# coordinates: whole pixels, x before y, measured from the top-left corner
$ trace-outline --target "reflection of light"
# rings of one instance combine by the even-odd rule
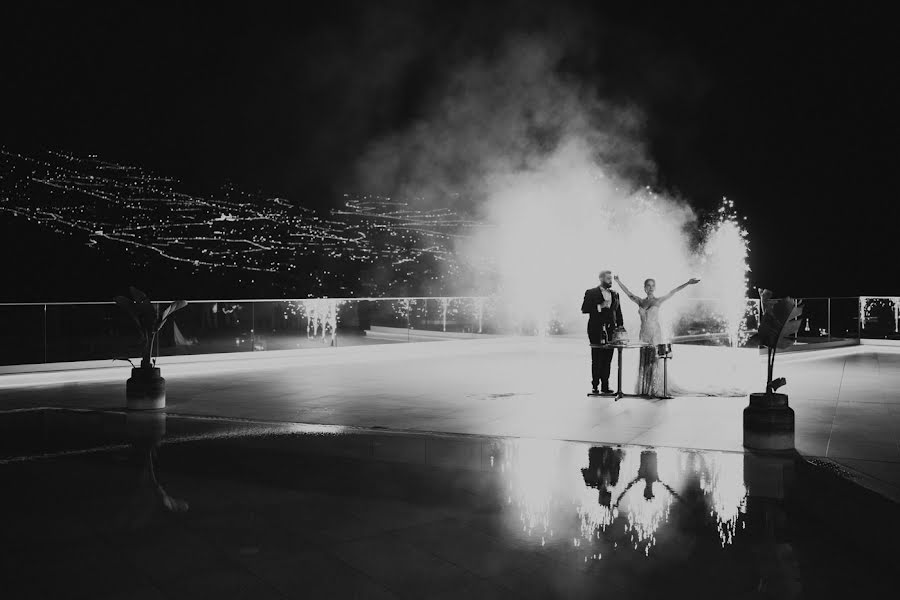
[[[238,424],[238,428],[203,432],[195,434],[170,435],[160,440],[161,444],[169,445],[183,443],[255,436],[277,435],[286,433],[312,435],[339,435],[347,431],[346,427],[331,425],[317,425],[286,423],[261,423],[242,421],[232,421],[216,417],[177,416],[169,412],[169,416],[176,416],[180,419],[188,420],[224,422]],[[73,456],[128,449],[132,444],[121,443],[86,448],[12,457],[0,459],[0,465]]]
[[[559,442],[519,440],[503,443],[498,462],[506,484],[508,505],[515,511],[515,530],[543,546],[551,540],[570,540],[572,546],[585,549],[585,560],[598,560],[602,554],[598,546],[610,544],[606,537],[623,530],[630,542],[624,546],[647,556],[656,544],[658,532],[668,524],[674,507],[686,497],[698,497],[687,492],[693,489],[702,492],[702,501],[714,523],[716,534],[722,546],[732,543],[746,508],[747,491],[743,483],[743,457],[739,454],[709,453],[675,449],[649,450],[631,447],[608,448],[610,454],[598,455],[598,464],[584,465],[584,445],[578,448],[583,453],[576,456],[567,454]],[[619,474],[610,476],[605,470],[610,456],[615,456]],[[586,485],[589,476],[595,488]],[[586,474],[580,478],[583,466]]]
[[[670,492],[657,482],[649,483],[653,493],[651,498],[645,498],[644,493],[645,483],[642,481],[627,492],[624,497],[620,508],[626,516],[630,536],[635,549],[643,548],[644,554],[649,554],[650,549],[655,543],[655,535],[660,526],[668,520],[670,510],[673,500]]]
[[[701,487],[709,505],[709,515],[716,519],[717,525],[722,546],[730,544],[733,540],[740,516],[746,512],[747,492],[743,479],[743,454],[704,454],[704,463],[707,468],[701,471]]]
[[[540,440],[520,440],[514,445],[508,447],[509,456],[504,456],[501,468],[508,478],[508,503],[518,507],[520,523],[523,531],[529,535],[538,534],[543,538],[553,536],[549,515],[553,503],[554,477],[558,472],[560,464],[560,450],[561,446],[559,442]]]

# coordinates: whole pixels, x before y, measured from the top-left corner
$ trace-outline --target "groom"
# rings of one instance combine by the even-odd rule
[[[613,393],[609,386],[609,380],[613,350],[609,348],[597,348],[592,346],[605,343],[610,340],[613,328],[623,326],[623,320],[618,292],[611,289],[613,280],[611,271],[605,270],[599,273],[600,286],[586,290],[581,312],[589,315],[587,330],[591,348],[592,372],[592,394],[598,394],[598,384],[602,382],[601,393]]]

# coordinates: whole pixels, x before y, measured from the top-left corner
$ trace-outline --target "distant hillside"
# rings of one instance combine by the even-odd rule
[[[465,269],[453,254],[453,239],[480,225],[444,209],[418,210],[404,202],[387,198],[345,195],[341,206],[322,216],[286,199],[248,194],[228,186],[206,198],[179,192],[179,182],[148,173],[139,168],[56,152],[27,157],[4,149],[0,154],[0,230],[3,234],[2,247],[11,276],[1,292],[4,300],[105,299],[131,283],[152,291],[155,297],[259,297],[411,294],[434,295],[448,292]]]

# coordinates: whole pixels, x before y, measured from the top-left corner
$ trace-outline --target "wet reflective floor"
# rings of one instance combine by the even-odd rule
[[[30,410],[0,413],[0,505],[3,527],[0,561],[4,598],[684,598],[825,598],[894,593],[898,512],[893,504],[851,482],[831,464],[810,462],[794,454],[781,456],[470,436],[404,434],[343,428],[91,411]]]

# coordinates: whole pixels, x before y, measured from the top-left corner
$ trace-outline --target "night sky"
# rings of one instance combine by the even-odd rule
[[[710,209],[727,195],[749,219],[754,284],[772,286],[779,294],[806,295],[900,294],[897,272],[895,173],[898,99],[892,21],[873,7],[847,5],[840,11],[818,4],[706,3],[665,3],[665,9],[640,3],[405,2],[337,2],[292,4],[292,9],[245,4],[240,10],[166,4],[20,3],[4,9],[0,39],[1,145],[25,153],[49,148],[94,154],[181,178],[196,193],[210,193],[229,180],[247,189],[286,196],[311,207],[326,208],[352,184],[352,168],[371,142],[414,121],[422,113],[436,84],[455,66],[476,56],[489,56],[509,35],[528,33],[567,39],[567,70],[593,84],[602,97],[639,106],[646,116],[645,135],[658,171],[654,184],[686,198],[699,209]]]

